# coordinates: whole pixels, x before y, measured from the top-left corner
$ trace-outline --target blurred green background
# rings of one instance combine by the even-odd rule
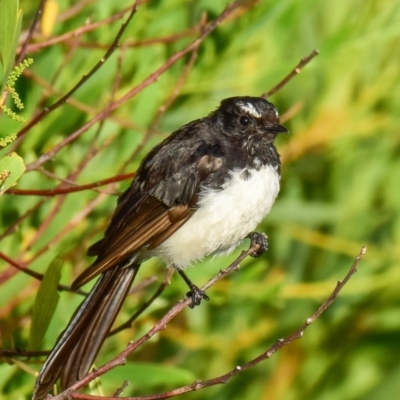
[[[135,171],[144,153],[182,124],[211,112],[227,96],[258,95],[270,89],[304,57],[317,47],[321,54],[270,100],[276,104],[291,133],[276,140],[282,159],[282,190],[272,211],[260,228],[269,235],[270,251],[258,260],[247,259],[238,272],[208,290],[211,301],[179,315],[168,327],[130,357],[126,366],[110,372],[92,387],[92,393],[112,394],[125,378],[132,382],[123,395],[151,394],[220,375],[260,354],[278,339],[294,331],[328,297],[338,279],[343,278],[363,244],[369,249],[356,274],[330,309],[307,330],[303,338],[287,346],[269,360],[221,385],[183,395],[182,399],[256,399],[369,400],[398,398],[400,391],[400,9],[396,0],[320,1],[269,0],[248,2],[236,11],[201,44],[195,62],[176,99],[166,111],[151,136],[145,135],[159,108],[169,99],[189,60],[189,55],[177,62],[152,84],[108,117],[100,130],[97,124],[59,152],[43,169],[24,173],[16,189],[49,189],[56,186],[60,177],[84,184],[116,176],[127,161],[125,172]],[[209,22],[220,14],[228,2],[211,0],[162,0],[143,3],[121,39],[121,47],[73,96],[71,101],[46,117],[17,143],[0,151],[2,157],[13,147],[28,165],[86,123],[113,99],[118,99],[195,39],[203,12]],[[16,228],[0,241],[1,252],[43,274],[55,256],[63,259],[62,282],[67,285],[92,261],[84,255],[87,247],[101,236],[116,202],[116,196],[88,190],[66,195],[50,197],[3,195],[0,199],[0,235],[12,226]],[[121,20],[28,54],[35,62],[16,87],[26,107],[21,114],[27,119],[65,94],[104,54],[120,27]],[[39,282],[17,271],[0,259],[0,321],[2,348],[27,350],[33,303]],[[59,0],[52,38],[113,15],[131,4],[127,1],[111,2],[107,0],[75,2]],[[101,365],[123,349],[125,344],[146,332],[187,289],[175,275],[166,291],[134,325],[106,342],[96,364]],[[39,359],[0,359],[0,398],[23,399],[31,395],[34,379],[31,371],[40,369]],[[59,305],[40,349],[50,349],[82,297],[61,291]],[[232,256],[207,260],[187,272],[196,283],[203,284],[238,255],[237,251]],[[157,282],[129,297],[117,322],[124,322],[155,289]],[[141,272],[141,278],[156,276],[161,282],[165,272],[154,259]],[[3,115],[0,119],[0,137],[19,130],[22,126]],[[35,10],[33,2],[23,2],[23,36],[33,20]],[[54,18],[50,16],[44,27],[35,34],[35,43],[45,42],[44,32]],[[99,190],[117,193],[129,185],[127,180],[112,188],[103,187]],[[155,38],[165,38],[155,43],[142,41]],[[28,211],[29,215],[16,225],[16,221]]]

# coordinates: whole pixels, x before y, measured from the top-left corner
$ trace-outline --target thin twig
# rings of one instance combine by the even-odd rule
[[[18,270],[40,281],[44,280],[43,279],[43,275],[23,266],[22,264],[17,262],[9,257],[7,255],[0,251],[0,259],[2,259],[8,263],[13,267]],[[75,293],[86,296],[88,294],[87,293],[80,289],[72,290],[69,286],[61,285],[61,284],[57,286],[58,290],[61,290]],[[0,286],[4,283],[2,279],[0,279]]]
[[[65,10],[61,11],[57,17],[57,21],[60,22],[66,21],[70,19],[79,14],[84,7],[91,4],[95,2],[95,0],[79,0],[74,3],[71,7]]]
[[[304,103],[301,101],[299,101],[296,103],[287,110],[286,109],[285,113],[280,116],[280,122],[283,123],[284,123],[292,118],[304,107]]]
[[[123,48],[131,48],[146,47],[154,45],[172,43],[181,39],[196,35],[199,31],[199,27],[195,26],[196,27],[189,28],[177,33],[167,36],[157,37],[146,39],[136,41],[131,39],[126,40],[123,44]],[[86,42],[80,41],[78,45],[82,48],[99,49],[104,49],[108,47],[108,45],[95,42]]]
[[[281,89],[295,76],[301,72],[302,68],[303,68],[314,58],[319,54],[319,50],[315,49],[308,56],[301,59],[300,61],[292,71],[282,80],[275,86],[270,90],[267,92],[262,94],[261,97],[266,98],[270,97],[272,95]]]
[[[19,53],[19,56],[16,65],[20,64],[23,60],[25,56],[28,51],[29,43],[32,37],[36,27],[39,20],[42,15],[44,7],[46,0],[41,0],[37,11],[33,21],[30,27],[27,35]]]
[[[47,196],[51,197],[53,196],[66,194],[100,187],[109,184],[131,179],[135,176],[135,172],[125,174],[116,176],[102,180],[82,185],[73,186],[69,187],[63,187],[52,189],[37,190],[31,189],[10,189],[5,192],[5,194],[16,195],[21,195],[25,196],[28,195],[43,196]]]
[[[20,358],[22,357],[26,358],[35,357],[48,356],[50,353],[50,351],[28,351],[17,349],[7,350],[9,349],[0,349],[0,357],[8,358],[12,358],[16,357]]]
[[[13,234],[18,228],[18,227],[23,221],[29,217],[35,212],[45,203],[47,199],[40,199],[36,204],[19,217],[18,217],[16,221],[6,228],[0,235],[0,241],[4,239],[6,237]]]
[[[38,43],[34,43],[28,46],[28,52],[31,53],[37,52],[47,47],[52,46],[56,44],[63,43],[72,40],[78,39],[82,35],[86,33],[91,32],[105,25],[108,25],[113,22],[117,20],[122,18],[128,11],[132,11],[132,6],[130,6],[113,15],[100,21],[92,23],[88,23],[72,31],[70,31],[61,35],[52,37],[47,40]],[[108,50],[109,45],[105,46]]]
[[[84,218],[97,207],[99,203],[103,201],[108,195],[103,193],[92,200],[72,218],[71,218],[69,223],[50,240],[43,246],[32,256],[26,261],[29,264],[45,253],[51,248],[55,246],[57,242],[58,242],[67,235],[68,232],[74,229],[77,225],[81,223]]]
[[[120,388],[117,389],[113,396],[114,397],[119,398],[123,392],[123,390],[127,388],[129,386],[130,382],[126,380],[125,380]]]
[[[133,322],[157,299],[170,284],[170,280],[174,271],[171,267],[168,271],[163,282],[159,286],[152,296],[145,302],[142,305],[127,321],[122,324],[111,331],[108,335],[108,337],[116,334],[122,331],[131,327]]]

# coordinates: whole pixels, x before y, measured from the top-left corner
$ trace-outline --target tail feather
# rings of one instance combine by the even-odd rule
[[[104,273],[99,279],[76,313],[72,318],[67,328],[62,334],[42,368],[36,380],[33,396],[33,400],[39,400],[45,396],[57,380],[61,377],[61,389],[64,390],[85,376],[89,370],[117,315],[136,275],[140,265],[138,264],[125,269],[117,267]]]

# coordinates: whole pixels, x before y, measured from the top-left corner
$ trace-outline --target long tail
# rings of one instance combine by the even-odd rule
[[[104,273],[99,279],[87,297],[72,318],[67,328],[62,334],[54,348],[44,364],[36,380],[33,396],[32,400],[38,400],[44,397],[60,377],[61,383],[61,390],[66,389],[86,375],[107,335],[127,295],[140,266],[139,264],[124,269],[116,267]]]

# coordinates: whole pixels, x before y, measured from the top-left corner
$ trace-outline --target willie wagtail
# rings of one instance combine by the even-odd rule
[[[60,377],[62,390],[67,388],[87,374],[118,313],[142,262],[151,257],[157,257],[178,270],[190,286],[191,306],[199,304],[202,299],[208,299],[207,295],[189,281],[183,270],[195,262],[211,254],[231,252],[260,222],[270,210],[279,191],[280,171],[280,159],[273,142],[277,134],[287,132],[286,128],[279,124],[279,116],[275,106],[262,97],[234,97],[223,100],[218,108],[207,117],[190,122],[173,133],[151,151],[143,160],[131,185],[118,199],[118,204],[103,238],[88,249],[88,255],[97,257],[93,264],[73,282],[72,288],[78,288],[99,275],[100,277],[69,323],[38,375],[33,396],[34,400],[43,398]]]

